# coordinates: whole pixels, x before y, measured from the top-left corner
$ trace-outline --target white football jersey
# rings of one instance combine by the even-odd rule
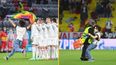
[[[51,23],[48,23],[47,25],[48,35],[49,37],[54,36],[54,31]]]
[[[16,28],[16,32],[17,38],[15,39],[18,39],[22,41],[24,36],[26,33],[26,27],[22,27],[18,26]]]
[[[54,34],[57,38],[58,34],[58,28],[56,23],[52,23],[52,25],[54,32]]]
[[[95,38],[93,44],[94,44],[98,45],[96,44],[100,41],[101,35],[101,34],[102,33],[99,32],[95,33],[95,36],[99,37],[96,39]]]
[[[44,24],[42,24],[43,34],[43,38],[48,38],[48,35],[47,26],[44,22]]]
[[[37,25],[38,26],[36,22],[35,21],[32,25],[31,30],[31,40],[34,36],[38,36],[39,34],[37,33],[39,33],[37,29]]]
[[[43,33],[42,24],[39,24],[37,27],[39,37],[42,39],[43,39],[43,34],[42,36]]]

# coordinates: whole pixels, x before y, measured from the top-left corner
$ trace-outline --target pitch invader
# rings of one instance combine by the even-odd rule
[[[100,41],[102,33],[100,31],[101,29],[102,28],[97,25],[95,25],[94,28],[94,34],[96,35],[93,35],[89,33],[88,34],[89,36],[93,38],[93,42],[89,45],[86,51],[86,55],[88,59],[88,61],[93,62],[94,60],[90,53],[90,51],[96,48],[98,44],[99,40]]]
[[[13,26],[14,27],[16,28],[16,36],[17,34],[16,41],[14,43],[12,51],[8,54],[9,55],[4,58],[7,60],[13,55],[15,55],[13,54],[17,51],[20,51],[24,53],[24,55],[26,51],[20,48],[20,46],[24,37],[24,36],[26,33],[26,29],[29,29],[31,25],[30,25],[26,27],[25,26],[25,21],[23,20],[19,20],[19,25],[16,25],[10,18],[9,21]]]

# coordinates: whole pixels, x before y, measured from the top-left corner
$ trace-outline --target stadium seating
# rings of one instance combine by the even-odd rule
[[[74,25],[76,33],[79,29],[80,27],[80,14],[72,13],[66,10],[64,11],[63,12],[64,16],[62,22],[63,23],[59,25],[61,26],[59,27],[62,32],[64,31],[65,33],[66,31],[69,32],[68,24],[65,22],[68,18],[73,17],[75,17],[76,15],[77,19],[71,23],[75,24]],[[89,15],[88,19],[90,19],[90,14],[94,9],[95,11],[96,4],[96,0],[92,0],[91,4],[88,5],[88,9],[89,9],[88,13]],[[114,10],[112,11],[113,17],[111,17],[112,22],[113,24],[112,31],[114,31],[114,29],[116,26],[116,16],[113,14],[116,14],[116,10]],[[101,26],[102,28],[102,30],[105,26],[105,25],[107,18],[100,18],[99,22],[98,20],[97,23],[97,24]],[[113,4],[114,9],[116,6],[116,4]]]
[[[37,16],[42,17],[42,13],[43,15],[42,10],[43,12],[45,8],[46,9],[49,11],[47,12],[50,17],[57,17],[58,14],[55,12],[58,12],[58,5],[56,4],[57,2],[57,0],[55,1],[56,0],[53,1],[48,4],[40,4],[32,3],[32,7],[30,7],[34,10],[33,11]],[[8,0],[6,4],[7,4],[7,8],[11,9],[15,9],[16,11],[19,10],[19,6],[18,1],[20,0]],[[24,6],[24,10],[25,10],[29,11],[30,9],[28,5],[27,4],[27,0],[22,0],[22,2]],[[1,3],[0,5],[1,7]],[[51,5],[51,3],[52,3],[52,4]],[[12,14],[13,14],[13,13],[12,12]]]

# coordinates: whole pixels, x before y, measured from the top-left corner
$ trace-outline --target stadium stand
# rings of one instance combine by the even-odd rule
[[[68,27],[69,22],[68,25],[66,21],[66,20],[72,17],[77,17],[77,19],[73,21],[70,22],[73,23],[75,28],[75,32],[79,31],[80,27],[80,10],[78,13],[74,11],[73,12],[68,9],[69,8],[65,9],[67,8],[63,9],[61,6],[60,9],[61,10],[63,11],[60,11],[60,17],[61,15],[60,19],[59,23],[60,21],[60,27],[59,27],[61,32],[69,32],[70,31]],[[116,16],[113,14],[116,14],[116,10],[115,9],[116,5],[115,2],[116,4],[115,0],[107,0],[109,1],[111,2],[112,6],[112,14],[109,18],[104,15],[105,16],[100,16],[97,21],[97,24],[102,27],[102,31],[105,27],[106,23],[106,21],[110,18],[113,24],[112,28],[112,32],[113,30],[115,33],[116,21],[115,23],[116,19],[115,20]],[[88,19],[91,19],[91,12],[95,11],[96,7],[98,1],[104,1],[102,0],[89,0],[92,2],[89,2],[87,6],[88,6]],[[80,0],[74,0],[78,2]],[[103,0],[105,1],[107,1],[105,0]],[[79,10],[78,8],[77,10]]]

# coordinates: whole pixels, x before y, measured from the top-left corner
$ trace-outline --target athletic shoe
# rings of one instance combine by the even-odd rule
[[[26,57],[26,50],[23,50],[22,52],[24,57]]]
[[[6,57],[5,56],[5,60],[8,60],[10,58]]]
[[[31,58],[28,60],[37,60],[35,58]]]
[[[94,62],[94,59],[89,59],[88,62]]]
[[[43,60],[40,58],[36,58],[36,60]]]
[[[80,58],[82,62],[83,61],[88,61],[88,58]]]

